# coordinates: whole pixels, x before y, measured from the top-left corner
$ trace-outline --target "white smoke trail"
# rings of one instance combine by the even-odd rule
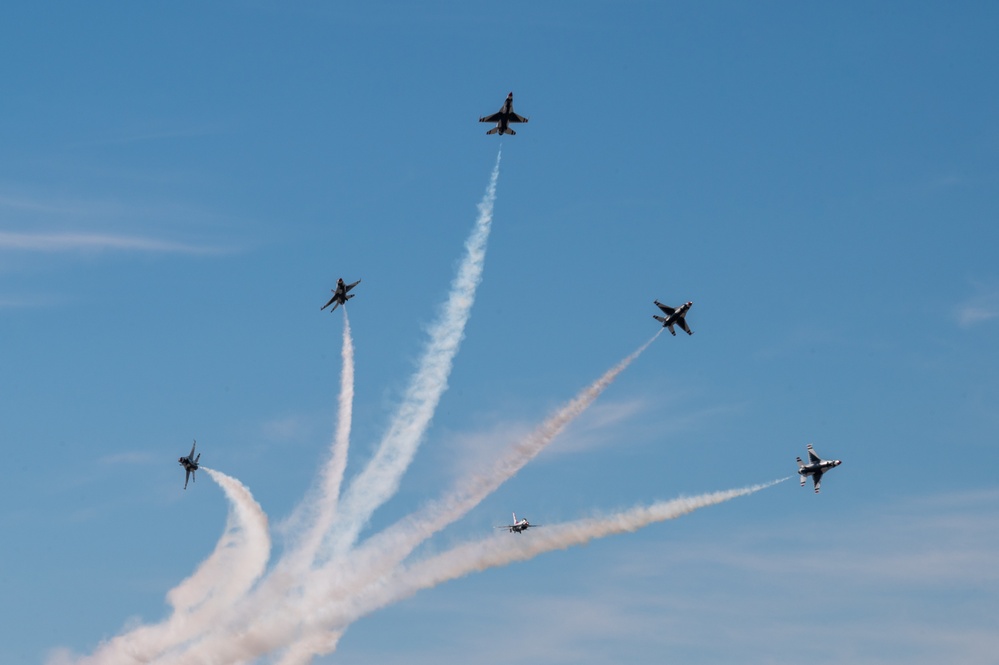
[[[599,378],[551,416],[531,434],[511,448],[507,454],[484,470],[467,478],[446,496],[424,507],[373,537],[351,555],[351,561],[363,562],[363,572],[355,569],[352,580],[337,579],[337,585],[312,584],[300,607],[306,616],[329,604],[329,595],[333,588],[341,595],[347,595],[364,587],[368,581],[388,574],[422,542],[444,527],[460,518],[515,474],[546,447],[576,418],[581,415],[614,380],[661,335],[661,329],[655,335]],[[318,626],[313,634],[305,631],[290,651],[295,654],[319,655],[333,650],[316,650],[310,644],[329,641],[326,628]],[[345,564],[342,560],[335,560],[326,567],[343,570]],[[319,571],[322,578],[329,581],[331,571]]]
[[[598,538],[637,530],[654,523],[677,518],[702,508],[718,504],[768,488],[788,479],[784,478],[763,484],[689,497],[684,497],[635,508],[603,518],[590,518],[530,531],[521,537],[504,533],[461,545],[407,567],[399,567],[390,575],[374,580],[363,593],[352,594],[347,598],[332,598],[324,609],[313,614],[310,619],[329,630],[342,630],[361,617],[414,594],[420,590],[430,588],[471,573],[526,560],[547,552],[577,546]]]
[[[441,396],[446,388],[453,360],[461,341],[484,265],[485,249],[492,221],[501,157],[499,152],[485,193],[478,207],[478,216],[465,246],[465,252],[438,321],[430,328],[430,340],[396,414],[372,459],[349,486],[335,513],[336,525],[327,535],[334,540],[327,543],[335,556],[319,571],[306,572],[302,567],[304,548],[295,548],[279,563],[274,572],[236,611],[238,617],[229,622],[231,627],[218,630],[203,643],[189,650],[212,655],[219,662],[233,662],[254,658],[290,645],[285,657],[291,662],[306,657],[311,645],[335,644],[337,635],[321,631],[302,633],[311,598],[324,597],[344,581],[346,568],[356,572],[366,581],[371,573],[348,552],[375,509],[393,495],[427,428]],[[185,663],[184,653],[164,663]]]
[[[462,517],[532,460],[592,404],[613,381],[657,339],[662,332],[661,328],[654,336],[600,377],[547,419],[533,432],[510,448],[507,453],[479,472],[465,477],[460,484],[443,497],[434,501],[371,538],[359,551],[359,555],[372,562],[388,555],[384,565],[393,566],[403,560],[421,543],[438,531]]]
[[[112,639],[98,648],[93,655],[78,662],[89,665],[147,663],[179,644],[192,640],[211,628],[236,600],[244,596],[264,572],[271,551],[267,517],[248,489],[237,480],[223,473],[201,466],[221,488],[231,504],[225,529],[213,552],[192,575],[168,593],[167,599],[173,610],[170,618],[158,624],[142,626]]]
[[[359,533],[375,510],[394,494],[420,443],[443,393],[468,320],[484,265],[486,245],[491,227],[501,156],[499,152],[485,194],[478,206],[479,214],[472,232],[465,245],[465,254],[452,284],[450,294],[437,322],[431,328],[429,342],[398,410],[372,459],[350,485],[343,500],[341,517],[333,546],[333,554],[341,554],[354,544]]]
[[[346,467],[352,422],[352,409],[354,394],[354,349],[345,303],[343,307],[344,327],[343,333],[341,382],[338,405],[337,428],[329,459],[322,473],[321,495],[306,504],[315,510],[305,536],[288,557],[288,566],[297,570],[306,568],[311,565],[324,538],[329,531],[337,512],[340,491]]]

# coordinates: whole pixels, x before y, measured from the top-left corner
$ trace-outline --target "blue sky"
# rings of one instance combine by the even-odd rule
[[[826,477],[820,496],[789,482],[661,524],[448,582],[357,620],[323,662],[754,663],[893,663],[986,662],[999,646],[997,616],[999,370],[999,103],[994,3],[867,3],[631,3],[299,3],[57,4],[8,8],[0,33],[0,72],[5,83],[0,152],[0,438],[9,457],[0,502],[3,662],[46,662],[55,648],[86,654],[127,627],[166,616],[165,595],[211,553],[226,524],[227,499],[205,473],[185,493],[177,460],[196,436],[205,464],[244,482],[270,519],[276,559],[282,551],[285,520],[313,483],[335,432],[343,316],[319,311],[337,277],[363,280],[349,306],[357,369],[348,480],[370,459],[407,386],[460,259],[501,145],[502,159],[483,279],[444,395],[398,493],[374,515],[367,536],[419,507],[525,433],[655,334],[653,299],[675,304],[692,299],[691,336],[661,336],[539,457],[420,551],[423,555],[488,535],[514,511],[546,525],[629,509],[635,505],[766,482],[792,474],[807,442],[844,464]],[[512,89],[518,113],[531,118],[514,137],[485,136],[477,117],[496,111]]]

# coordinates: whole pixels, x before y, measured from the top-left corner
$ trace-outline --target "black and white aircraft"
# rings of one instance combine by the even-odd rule
[[[186,473],[184,489],[186,490],[187,486],[189,480],[194,478],[195,471],[198,470],[199,466],[200,452],[195,458],[194,454],[196,445],[196,439],[188,456],[179,458],[179,462],[184,468]]]
[[[346,294],[362,280],[349,284],[345,284],[342,278],[338,278],[336,289],[332,290],[333,295],[327,303],[321,307],[321,311],[331,304],[336,303],[331,310],[332,313],[340,304],[345,304],[347,300],[353,298],[355,294],[348,295]]]
[[[509,127],[509,123],[527,123],[529,119],[515,113],[513,109],[513,93],[510,92],[501,108],[497,113],[479,118],[479,122],[497,123],[495,127],[487,131],[487,135],[496,134],[502,135],[505,134],[516,135],[515,131]]]
[[[807,444],[809,463],[805,464],[800,457],[797,457],[800,477],[800,485],[804,487],[807,476],[811,475],[813,480],[814,488],[815,493],[819,493],[820,489],[822,475],[827,471],[841,464],[841,460],[822,460],[814,451],[812,444]]]
[[[536,527],[541,525],[532,525],[526,518],[518,520],[515,513],[513,513],[513,524],[509,525],[498,526],[494,528],[507,528],[510,533],[517,533],[519,534],[531,527]]]
[[[663,323],[663,326],[669,329],[670,333],[675,337],[674,325],[677,325],[689,335],[693,335],[685,320],[685,315],[693,304],[690,300],[679,307],[674,309],[655,300],[654,304],[659,307],[666,316],[653,315],[653,318]]]

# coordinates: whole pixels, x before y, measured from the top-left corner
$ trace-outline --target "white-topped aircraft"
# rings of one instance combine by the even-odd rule
[[[507,528],[510,533],[521,533],[529,528],[540,526],[538,525],[531,524],[526,518],[518,520],[516,514],[513,512],[513,524],[494,527],[497,528]]]
[[[809,459],[809,463],[805,464],[800,457],[796,457],[799,468],[798,472],[800,475],[800,485],[804,487],[807,476],[811,475],[813,480],[814,488],[815,493],[819,493],[820,489],[822,475],[827,471],[841,464],[841,460],[824,460],[817,455],[814,450],[812,444],[807,444],[807,450]]]

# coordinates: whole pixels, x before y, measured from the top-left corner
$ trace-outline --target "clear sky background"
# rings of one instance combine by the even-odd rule
[[[999,645],[999,452],[999,101],[996,3],[584,2],[23,3],[6,8],[0,34],[0,440],[6,459],[0,493],[0,662],[43,662],[57,646],[85,654],[128,625],[165,616],[165,594],[212,552],[229,510],[222,492],[203,472],[186,492],[177,460],[197,437],[204,464],[242,480],[269,515],[280,553],[280,525],[309,488],[333,438],[340,369],[341,312],[319,312],[337,278],[363,279],[349,305],[358,365],[349,478],[370,456],[403,392],[451,280],[501,145],[502,162],[483,282],[445,396],[397,496],[374,516],[368,535],[431,499],[488,453],[506,446],[656,333],[653,301],[695,303],[687,319],[695,335],[661,336],[558,442],[428,547],[489,536],[512,512],[547,525],[685,495],[744,486],[793,475],[809,441],[823,457],[843,459],[817,496],[792,479],[773,488],[646,529],[464,578],[424,592],[354,623],[326,663],[729,663],[768,664],[993,662]],[[517,112],[530,118],[514,137],[487,136],[477,117],[496,111],[511,90]]]

